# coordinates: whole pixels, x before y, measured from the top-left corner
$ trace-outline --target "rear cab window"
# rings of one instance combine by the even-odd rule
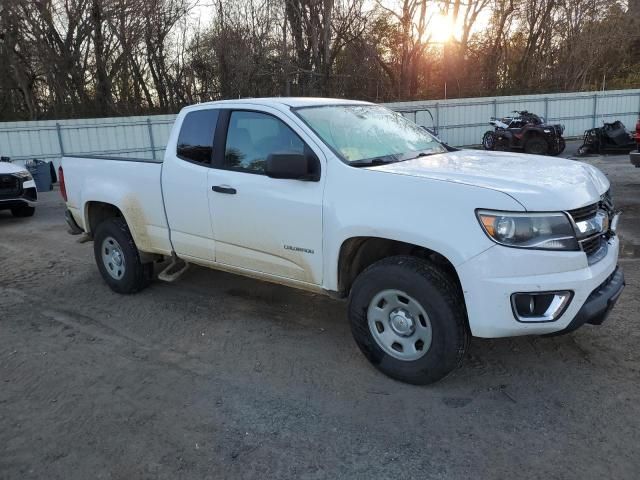
[[[199,164],[206,165],[210,165],[213,154],[213,142],[219,113],[218,109],[195,110],[186,114],[182,123],[177,143],[176,154],[180,159]]]

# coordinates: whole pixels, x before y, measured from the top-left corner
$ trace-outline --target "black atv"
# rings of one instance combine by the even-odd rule
[[[487,131],[483,137],[482,145],[485,150],[522,150],[526,153],[541,155],[558,155],[564,151],[566,144],[562,136],[565,126],[557,124],[547,124],[543,117],[526,111],[514,111],[515,116],[499,118],[492,117],[489,123],[493,126],[494,130]]]
[[[637,148],[635,139],[632,133],[630,133],[621,121],[617,121],[610,123],[604,123],[602,127],[585,130],[583,144],[577,152],[580,156],[592,153],[600,154],[605,153],[628,153]]]

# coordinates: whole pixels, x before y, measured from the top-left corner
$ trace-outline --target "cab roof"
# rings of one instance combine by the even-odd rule
[[[347,105],[361,104],[366,105],[372,103],[363,101],[343,99],[312,97],[264,97],[262,98],[247,98],[215,101],[202,103],[197,105],[231,105],[243,103],[248,103],[269,106],[286,106],[295,108],[302,107],[307,107],[331,105]]]

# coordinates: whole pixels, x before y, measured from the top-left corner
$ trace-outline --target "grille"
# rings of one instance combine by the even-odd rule
[[[607,250],[606,240],[604,234],[598,234],[585,239],[578,238],[581,248],[587,256],[590,265],[597,262],[606,256]],[[586,220],[595,216],[599,209],[604,209],[610,216],[613,209],[613,205],[610,191],[607,191],[601,198],[599,202],[580,208],[568,211],[575,223]]]
[[[589,205],[572,210],[567,211],[571,215],[575,222],[579,222],[587,219],[595,215],[599,208],[603,208],[608,211],[613,211],[613,204],[610,189],[601,196],[600,202]]]
[[[588,256],[592,255],[597,252],[600,248],[603,240],[601,234],[596,236],[582,241],[580,243],[583,250]]]
[[[598,209],[598,203],[590,205],[572,210],[568,212],[574,220],[575,222],[579,222],[587,219],[593,217],[596,213]]]
[[[21,188],[20,180],[16,176],[10,175],[0,175],[0,198],[7,197],[12,197],[20,194]]]

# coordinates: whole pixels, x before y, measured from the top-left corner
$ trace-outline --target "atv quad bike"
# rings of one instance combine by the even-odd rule
[[[636,140],[632,133],[630,133],[621,121],[617,121],[610,123],[604,123],[602,127],[585,130],[583,143],[577,152],[580,156],[592,153],[600,154],[605,153],[628,153],[636,149]]]
[[[484,134],[482,143],[484,150],[522,150],[526,153],[542,155],[557,155],[563,152],[566,146],[563,136],[564,126],[557,124],[546,124],[544,118],[526,111],[513,111],[517,116],[498,118],[492,117],[489,123],[493,126],[495,130],[489,130]]]

